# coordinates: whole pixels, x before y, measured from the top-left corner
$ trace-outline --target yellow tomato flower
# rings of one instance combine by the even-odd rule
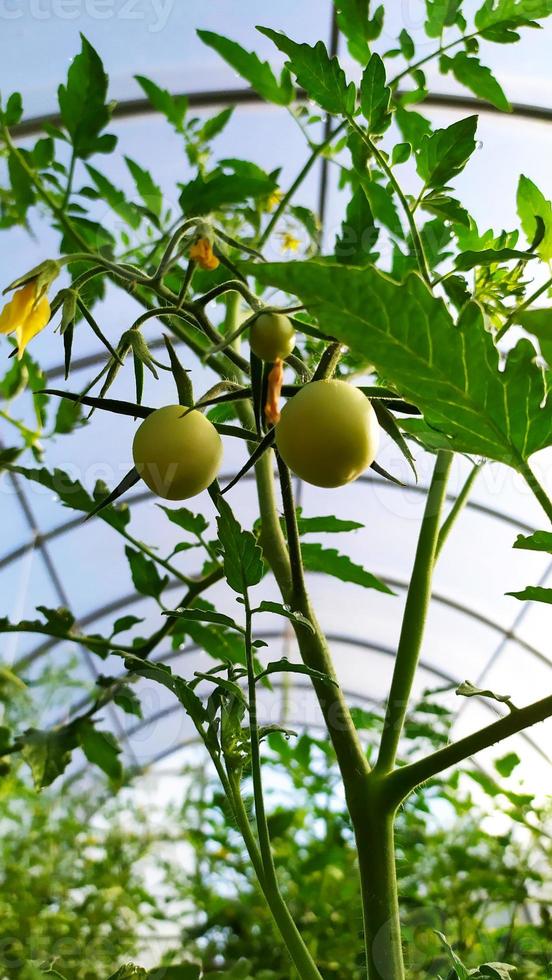
[[[302,242],[289,232],[284,232],[281,234],[282,244],[282,251],[287,251],[296,252],[299,248]]]
[[[276,190],[271,193],[267,199],[266,204],[266,211],[270,213],[279,205],[283,197],[283,192],[279,190]]]
[[[210,241],[206,238],[201,238],[191,245],[189,256],[192,260],[196,261],[200,268],[210,271],[216,269],[220,263],[218,258],[214,255]]]
[[[15,292],[12,298],[4,307],[0,313],[0,333],[5,334],[15,333],[18,346],[18,359],[21,359],[28,343],[48,324],[51,314],[49,301],[45,294],[40,294],[38,281],[34,279]]]

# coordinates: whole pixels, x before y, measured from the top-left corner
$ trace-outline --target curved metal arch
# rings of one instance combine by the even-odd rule
[[[390,647],[337,633],[330,633],[326,634],[329,643],[336,643],[360,649],[364,652],[369,651],[391,658],[396,657],[396,650]],[[153,658],[153,662],[169,662],[187,654],[199,652],[203,649],[198,644],[192,643],[177,651],[170,651],[166,654]],[[421,659],[420,664],[421,668],[448,684],[455,685],[459,683],[458,679]],[[527,732],[520,732],[520,736],[543,760],[552,765],[552,760]],[[479,702],[489,711],[497,717],[502,717],[502,714],[494,702],[479,696],[474,699]],[[69,717],[73,716],[90,703],[90,698],[85,698],[74,704],[69,710]],[[265,640],[278,640],[282,638],[282,633],[278,631],[265,631],[260,634]],[[345,691],[347,697],[364,699],[369,696],[357,692]],[[152,719],[145,719],[134,727],[132,731],[137,731],[146,726]],[[123,679],[126,674],[119,674],[116,679]],[[177,703],[171,710],[177,711],[179,707]],[[130,733],[126,731],[125,736],[125,741]]]
[[[42,542],[49,542],[68,533],[82,524],[82,515],[68,520],[43,533],[35,532],[32,539],[19,546],[0,558],[0,571],[14,561],[22,557]],[[529,524],[521,519],[472,500],[468,500],[466,504],[467,509],[499,521],[527,534],[533,534],[537,529],[534,524]],[[356,483],[380,486],[390,490],[407,492],[422,495],[426,493],[427,488],[418,484],[398,485],[378,475],[374,474],[369,476],[361,474]],[[148,489],[127,494],[125,499],[130,505],[142,503],[154,497]],[[236,474],[223,474],[220,479],[224,482],[231,480]],[[250,472],[241,477],[243,481],[251,482],[254,478]],[[446,498],[448,502],[453,504],[457,497],[451,493],[447,493]]]
[[[502,637],[515,643],[548,667],[552,667],[552,662],[538,649],[508,628],[504,628],[501,624],[482,613],[478,613],[466,605],[434,591],[432,600],[465,616],[495,631]],[[91,625],[99,619],[145,600],[142,594],[132,592],[108,603],[79,618],[79,622],[83,627]],[[21,658],[13,667],[17,670],[24,669],[51,649],[60,643],[64,639],[52,638],[42,643]],[[386,575],[384,577],[388,583],[395,587],[404,590],[409,586],[407,581]],[[182,587],[182,583],[171,582],[166,589],[170,592]],[[309,575],[318,574],[310,571]]]
[[[515,117],[547,122],[552,122],[552,109],[534,104],[520,103],[512,103],[511,113],[505,113],[488,102],[469,96],[434,92],[427,95],[422,104],[439,108],[446,108],[501,116],[507,118]],[[173,97],[185,97],[192,109],[214,108],[230,104],[242,106],[252,105],[275,111],[277,107],[264,101],[252,88],[228,88],[219,90],[177,93]],[[48,113],[35,116],[21,122],[11,129],[12,138],[21,139],[41,134],[45,124],[59,126],[63,123],[59,113]],[[147,98],[123,100],[116,104],[112,118],[117,121],[142,116],[159,115]],[[302,90],[297,90],[297,101],[302,102],[307,100],[307,94]]]

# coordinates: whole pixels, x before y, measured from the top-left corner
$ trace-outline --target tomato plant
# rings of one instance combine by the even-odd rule
[[[495,463],[510,468],[538,502],[546,526],[512,542],[518,550],[552,553],[552,504],[537,454],[552,448],[549,311],[552,202],[524,175],[517,188],[518,228],[480,233],[455,183],[478,146],[476,114],[438,129],[425,114],[429,62],[502,112],[510,107],[499,82],[479,58],[490,44],[511,44],[552,12],[549,0],[485,0],[480,9],[428,1],[423,48],[403,29],[394,48],[387,49],[386,8],[335,0],[336,24],[356,65],[354,82],[321,41],[311,47],[266,26],[259,29],[285,60],[282,73],[223,35],[200,30],[200,38],[232,66],[260,98],[292,113],[308,137],[308,157],[288,189],[279,186],[280,172],[230,157],[214,162],[211,141],[232,119],[228,110],[202,121],[187,114],[188,102],[141,76],[137,78],[153,108],[167,118],[194,173],[174,191],[179,207],[168,206],[156,176],[125,156],[133,191],[127,194],[89,159],[117,153],[115,136],[108,131],[114,107],[100,56],[85,38],[58,93],[60,117],[32,147],[21,144],[22,99],[14,92],[0,107],[0,147],[7,162],[0,197],[0,228],[29,227],[45,215],[60,242],[57,252],[9,283],[0,321],[6,370],[1,386],[3,428],[12,436],[0,451],[0,465],[12,479],[38,483],[63,505],[107,525],[123,540],[135,594],[149,601],[147,636],[137,634],[138,618],[126,614],[103,633],[86,632],[70,609],[39,606],[40,619],[0,620],[2,634],[30,633],[122,666],[117,676],[99,674],[91,697],[52,726],[0,726],[1,772],[19,755],[27,764],[38,790],[63,776],[78,750],[118,788],[125,780],[117,738],[100,724],[103,710],[114,704],[131,714],[140,710],[132,687],[141,677],[166,689],[190,720],[204,748],[289,968],[302,980],[322,980],[318,953],[290,908],[267,816],[263,786],[263,751],[275,728],[259,720],[258,692],[278,675],[300,674],[316,696],[337,767],[358,878],[358,921],[363,920],[362,973],[371,980],[403,980],[411,971],[406,948],[408,889],[397,874],[397,819],[422,786],[491,746],[552,717],[552,696],[545,692],[525,706],[465,680],[456,694],[496,702],[499,719],[462,737],[400,757],[422,654],[435,567],[481,469]],[[309,572],[323,573],[394,598],[390,584],[334,549],[302,541],[312,519],[321,534],[353,529],[335,516],[307,518],[297,509],[291,473],[319,487],[338,488],[362,474],[400,484],[375,458],[381,430],[415,473],[418,456],[432,463],[393,661],[393,672],[377,742],[369,744],[334,666],[331,647],[309,593]],[[99,413],[121,416],[126,427],[129,470],[116,487],[88,486],[54,465],[48,440],[78,429],[88,407],[90,439]],[[170,555],[132,535],[125,495],[142,478],[155,496],[177,501],[201,494],[208,514],[163,507],[175,539]],[[310,171],[321,160],[335,162],[347,201],[341,229],[330,245],[320,233],[319,217],[296,200]],[[28,346],[60,324],[66,387],[49,388]],[[179,650],[187,636],[215,660],[211,670],[183,677],[157,659],[167,641]],[[297,658],[267,661],[261,617],[269,615],[289,622]],[[89,328],[105,352],[101,370],[82,387],[73,365],[73,348]],[[497,960],[469,965],[442,937],[452,979],[511,976],[512,967]],[[234,514],[234,490],[248,476],[254,480],[257,511],[245,529]],[[115,289],[124,293],[133,312],[113,342],[104,306]],[[241,449],[243,465],[224,487],[219,481],[223,439]],[[471,460],[467,480],[449,507],[449,475],[456,456]],[[233,616],[214,607],[204,595],[221,582],[237,603]],[[13,414],[12,401],[27,389],[32,396],[36,419],[27,425]],[[308,240],[301,258],[268,262],[270,244],[297,251],[300,233]],[[510,594],[525,601],[551,603],[552,591],[541,583]],[[97,201],[115,213],[125,229],[114,234],[98,220]],[[160,371],[171,377],[175,402],[156,394]],[[132,377],[134,400],[113,397],[118,379]],[[260,584],[269,574],[280,599],[260,600]],[[181,557],[191,549],[203,559],[191,574]],[[121,967],[114,977],[146,977],[145,969]],[[327,120],[322,139],[310,138],[322,115]],[[200,969],[188,963],[178,975],[198,978]],[[168,591],[177,585],[183,592],[177,604]],[[409,190],[399,168],[409,162]],[[250,971],[242,961],[233,975]]]

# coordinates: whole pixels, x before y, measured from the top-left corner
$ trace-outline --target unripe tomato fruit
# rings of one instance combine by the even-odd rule
[[[295,345],[295,331],[289,318],[283,314],[273,313],[261,313],[251,325],[249,338],[250,346],[254,354],[264,361],[273,362],[279,359],[285,360],[292,352]]]
[[[179,405],[171,405],[156,410],[143,421],[136,432],[133,443],[133,456],[136,469],[149,488],[160,497],[171,500],[183,500],[194,496],[207,488],[218,474],[222,459],[222,441],[213,424],[197,409],[187,413],[187,409]]]
[[[321,380],[309,383],[286,403],[276,428],[276,444],[281,457],[295,475],[315,486],[330,488],[342,486],[356,479],[374,460],[379,444],[379,424],[369,400],[356,388],[340,380]]]

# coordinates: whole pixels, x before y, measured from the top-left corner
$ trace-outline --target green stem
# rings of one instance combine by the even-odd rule
[[[351,817],[355,830],[361,885],[368,980],[379,980],[383,977],[393,980],[405,980],[401,935],[395,853],[394,832],[395,808],[389,801],[385,781],[372,774],[367,779],[351,809]]]
[[[407,596],[394,671],[376,769],[379,773],[389,773],[394,766],[413,682],[419,658],[431,592],[431,585],[443,503],[445,498],[447,480],[452,460],[452,453],[441,451],[437,456],[421,525],[415,559]]]
[[[552,502],[545,490],[542,486],[526,461],[520,460],[517,465],[518,470],[524,478],[527,484],[542,507],[551,523],[552,523]]]
[[[397,804],[418,786],[429,779],[441,773],[451,766],[466,760],[475,754],[529,727],[552,717],[552,695],[522,708],[516,709],[496,722],[442,749],[419,761],[395,770],[388,778],[389,790]]]
[[[306,178],[319,157],[332,142],[337,134],[338,135],[345,127],[347,121],[343,121],[329,134],[327,138],[313,148],[310,156],[285,195],[279,203],[260,238],[258,244],[259,249],[263,248],[280,218],[298,189]]]
[[[480,35],[480,31],[476,31],[470,34],[462,36],[451,42],[445,46],[441,46],[437,49],[418,61],[410,65],[391,80],[389,84],[394,88],[402,79],[406,77],[414,71],[432,60],[462,43],[467,41]]]
[[[67,183],[62,205],[63,212],[65,211],[69,202],[72,190],[76,160],[76,156],[74,148],[72,148],[71,156],[68,174]]]
[[[503,337],[510,327],[516,320],[519,314],[531,306],[535,300],[539,298],[542,294],[552,287],[552,278],[549,278],[546,282],[535,291],[513,310],[508,316],[502,327],[497,331],[495,339],[497,342]]]
[[[274,863],[264,803],[256,697],[256,680],[254,666],[252,639],[252,613],[247,590],[244,597],[246,623],[245,632],[245,646],[247,667],[250,728],[251,763],[255,808],[255,813],[262,865],[262,873],[261,884],[285,943],[301,978],[305,980],[323,980],[309,953],[281,896]]]
[[[473,465],[460,492],[453,504],[449,513],[441,526],[438,537],[435,553],[435,561],[439,556],[441,551],[451,531],[454,524],[466,505],[470,493],[476,478],[481,470],[483,464],[479,463]]]
[[[423,245],[415,220],[405,195],[385,157],[373,141],[355,121],[352,117],[348,117],[349,124],[370,150],[392,185],[402,206],[409,225],[414,249],[420,271],[426,283],[431,284],[431,279]]]

